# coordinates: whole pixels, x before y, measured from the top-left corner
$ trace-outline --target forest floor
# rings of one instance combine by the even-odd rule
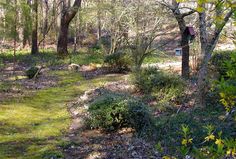
[[[14,67],[13,60],[4,59],[3,65],[1,68],[0,88],[0,158],[63,158],[64,155],[67,159],[79,158],[83,159],[104,158],[157,158],[158,154],[154,149],[155,142],[148,142],[140,138],[135,137],[131,128],[123,129],[117,132],[107,133],[100,130],[94,130],[83,128],[82,123],[83,109],[79,110],[75,110],[70,106],[75,103],[88,92],[99,88],[106,87],[112,90],[117,91],[132,88],[127,80],[129,75],[125,74],[114,74],[104,73],[98,70],[93,71],[89,70],[90,66],[85,64],[80,72],[69,72],[66,65],[60,65],[45,67],[37,79],[28,79],[25,75],[25,71],[32,63],[19,60]]]
[[[201,108],[188,110],[192,104],[169,106],[165,108],[161,115],[162,108],[153,109],[156,123],[158,127],[159,141],[152,140],[152,141],[136,136],[133,129],[128,128],[124,128],[116,132],[112,132],[108,133],[98,129],[92,129],[85,126],[85,119],[87,103],[95,99],[103,89],[115,92],[127,93],[133,96],[141,97],[134,86],[131,81],[131,77],[129,73],[117,74],[102,66],[102,57],[98,54],[93,55],[89,54],[79,54],[66,59],[57,59],[54,53],[43,53],[38,56],[34,56],[24,53],[18,53],[15,67],[12,56],[7,54],[0,55],[0,158],[8,159],[13,158],[23,158],[34,159],[43,158],[54,159],[58,158],[75,159],[93,159],[97,158],[110,159],[158,159],[167,154],[174,154],[177,150],[176,145],[179,145],[181,139],[179,132],[182,124],[185,123],[197,134],[195,140],[199,140],[205,135],[202,131],[203,124],[215,124],[227,134],[235,134],[236,123],[226,120],[222,121],[225,111],[221,107],[214,105],[203,109]],[[164,57],[159,58],[155,55],[146,59],[143,67],[152,66],[179,72],[180,64],[180,59],[175,57]],[[36,65],[41,65],[45,66],[38,78],[33,79],[29,79],[25,76],[25,72],[29,67]],[[69,63],[75,63],[81,66],[79,72],[68,71],[68,67]],[[189,88],[189,91],[194,91],[194,86]]]

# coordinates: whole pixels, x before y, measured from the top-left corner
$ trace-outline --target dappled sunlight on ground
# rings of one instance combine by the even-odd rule
[[[90,88],[103,85],[104,83],[122,78],[123,77],[99,77],[89,81],[84,80],[80,73],[76,73],[65,71],[53,71],[48,74],[58,77],[58,81],[55,87],[41,89],[36,91],[24,90],[32,92],[19,98],[9,97],[0,103],[0,158],[19,158],[17,157],[31,158],[58,157],[62,156],[62,152],[58,149],[58,145],[64,141],[66,132],[69,130],[71,119],[69,112],[67,110],[67,103],[80,94]]]

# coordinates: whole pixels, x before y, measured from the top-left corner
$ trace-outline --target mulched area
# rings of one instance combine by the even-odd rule
[[[137,138],[133,136],[133,131],[130,129],[123,129],[119,131],[111,133],[105,133],[99,130],[85,130],[81,132],[72,134],[70,135],[69,139],[75,143],[68,148],[64,149],[66,159],[96,159],[94,158],[103,159],[127,159],[125,158],[132,159],[156,159],[161,158],[158,153],[153,146],[153,143],[149,143],[144,140]]]

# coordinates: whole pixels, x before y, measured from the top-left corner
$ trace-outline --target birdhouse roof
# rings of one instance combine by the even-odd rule
[[[191,36],[195,36],[196,35],[193,27],[191,26],[187,27],[186,28],[187,33],[191,35]]]

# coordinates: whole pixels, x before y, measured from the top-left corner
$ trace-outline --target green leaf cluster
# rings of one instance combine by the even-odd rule
[[[113,131],[123,127],[130,127],[136,130],[137,133],[141,135],[150,135],[152,130],[154,129],[154,124],[152,116],[149,109],[148,108],[145,104],[138,100],[132,97],[130,97],[124,94],[113,93],[111,92],[107,92],[99,97],[93,102],[89,105],[89,109],[88,110],[89,114],[88,125],[93,128],[101,128],[107,131]]]

